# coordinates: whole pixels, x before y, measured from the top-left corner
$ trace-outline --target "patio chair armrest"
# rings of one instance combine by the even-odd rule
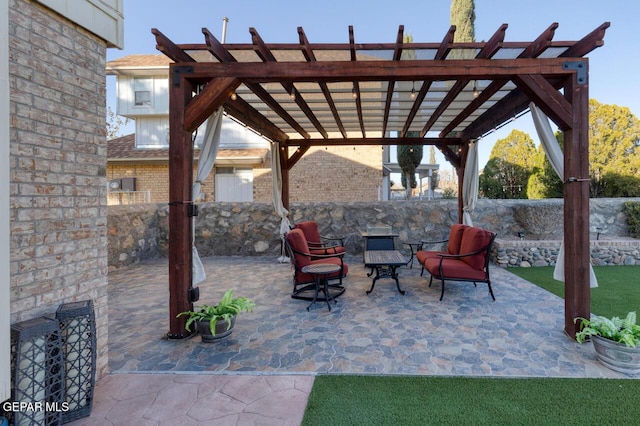
[[[322,235],[320,235],[321,239],[333,242],[337,242],[338,241],[340,242],[340,246],[344,246],[344,237],[330,237]]]

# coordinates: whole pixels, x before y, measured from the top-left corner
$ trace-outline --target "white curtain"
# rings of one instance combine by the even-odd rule
[[[564,160],[563,153],[555,137],[547,116],[531,101],[530,108],[536,130],[544,151],[552,166],[560,179],[564,180]],[[564,238],[563,236],[555,267],[553,277],[556,280],[564,282]],[[597,280],[591,264],[589,264],[590,274],[590,287],[598,287]]]
[[[473,226],[471,215],[475,208],[477,203],[479,179],[478,172],[478,145],[476,141],[470,143],[465,167],[462,192],[463,202],[463,224]]]
[[[277,259],[281,262],[289,262],[289,260],[284,252],[284,236],[290,229],[290,222],[288,218],[289,211],[284,208],[282,197],[282,182],[281,165],[279,151],[279,144],[275,142],[271,142],[271,157],[272,179],[272,199],[275,211],[281,218],[280,228],[279,232],[282,240],[282,249],[281,256]]]
[[[202,184],[206,179],[210,173],[214,165],[220,142],[220,137],[222,125],[223,109],[221,106],[207,121],[204,138],[199,157],[195,181],[192,186],[192,198],[195,202],[199,197]],[[195,220],[192,218],[192,284],[195,285],[205,280],[206,274],[195,244]]]

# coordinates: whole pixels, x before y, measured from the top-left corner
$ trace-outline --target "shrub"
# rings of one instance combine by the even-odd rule
[[[630,236],[634,238],[640,238],[640,202],[625,202],[623,208],[624,213],[625,213]]]

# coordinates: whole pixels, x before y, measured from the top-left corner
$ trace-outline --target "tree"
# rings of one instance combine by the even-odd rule
[[[107,140],[109,140],[122,136],[120,133],[121,127],[127,125],[130,119],[117,115],[110,107],[107,107],[106,132],[106,136]]]
[[[589,102],[589,130],[590,188],[592,197],[640,196],[640,122],[627,107],[599,103],[591,98]]]
[[[529,135],[519,130],[513,130],[507,138],[498,140],[491,151],[490,158],[485,167],[479,183],[481,193],[488,198],[527,198],[528,180],[534,169],[534,159],[536,152],[535,144]]]
[[[430,185],[430,189],[432,192],[439,187],[439,175],[438,170],[433,170],[432,173]],[[431,145],[430,148],[430,158],[429,163],[432,164],[436,164],[435,149],[433,145]]]
[[[456,26],[456,30],[454,38],[454,42],[475,42],[475,5],[473,0],[452,0],[450,12],[450,24]]]
[[[415,146],[399,145],[397,148],[397,158],[398,164],[402,170],[401,181],[402,186],[407,190],[407,195],[410,195],[410,188],[417,188],[417,182],[415,174],[416,173],[416,169],[421,163],[423,152],[423,146]]]
[[[563,177],[558,176],[545,154],[543,147],[539,144],[534,160],[535,166],[532,174],[529,179],[527,191],[528,198],[532,199],[555,198],[562,198],[564,194],[563,191]],[[555,136],[561,149],[563,148],[563,138],[564,134],[561,132],[556,132]]]

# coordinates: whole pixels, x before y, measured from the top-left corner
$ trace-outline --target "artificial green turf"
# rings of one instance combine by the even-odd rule
[[[640,390],[640,380],[610,379],[524,378],[484,378],[462,377],[325,375],[316,377],[302,424],[306,426],[321,425],[450,425],[601,425],[630,424],[640,417],[640,405],[637,400]]]
[[[625,317],[628,312],[635,311],[640,315],[640,266],[594,266],[594,272],[598,281],[598,287],[591,289],[591,312],[597,315],[608,317]],[[553,273],[554,267],[533,267],[529,268],[511,268],[507,270],[559,296],[564,298],[564,283],[553,279]]]

